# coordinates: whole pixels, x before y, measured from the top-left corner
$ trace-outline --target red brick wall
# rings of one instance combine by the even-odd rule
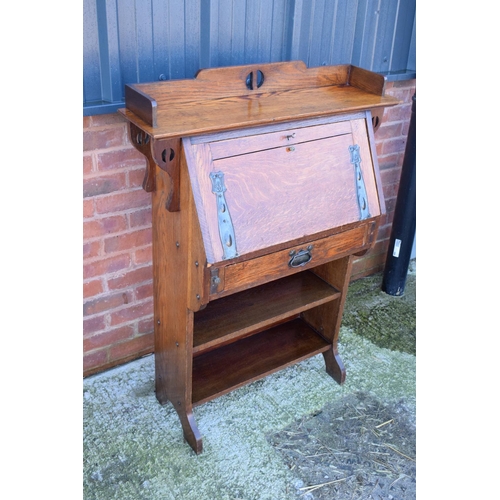
[[[151,195],[142,190],[142,183],[146,161],[129,142],[125,120],[117,114],[86,117],[83,121],[84,148],[83,159],[83,207],[84,211],[83,230],[83,287],[84,315],[83,328],[84,376],[89,375],[136,358],[153,351],[153,333]],[[411,98],[415,90],[415,80],[400,82],[388,83],[386,93],[405,101],[402,105],[386,110],[381,126],[375,134],[377,151],[387,209],[375,247],[371,252],[355,261],[353,269],[353,280],[383,270],[389,238],[411,112]]]

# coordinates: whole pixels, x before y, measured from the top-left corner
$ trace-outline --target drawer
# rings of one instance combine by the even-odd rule
[[[282,131],[253,135],[237,138],[210,142],[210,148],[213,160],[244,154],[285,146],[285,147],[328,137],[332,137],[351,133],[351,126],[349,121],[343,121],[322,125],[303,127],[296,127],[292,126]]]
[[[296,123],[281,131],[260,132],[254,135],[219,140],[215,135],[192,143],[188,140],[183,143],[208,263],[212,264],[265,251],[265,249],[302,239],[315,239],[317,235],[370,218],[379,216],[381,212],[373,163],[364,118],[304,127]]]
[[[220,297],[308,269],[347,255],[359,252],[369,247],[376,237],[377,225],[375,221],[371,221],[349,230],[310,242],[291,246],[286,249],[252,259],[228,265],[219,269],[220,282],[217,290],[211,290],[210,299]]]

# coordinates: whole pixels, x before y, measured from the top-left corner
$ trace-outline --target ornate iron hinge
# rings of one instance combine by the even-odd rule
[[[360,212],[360,220],[362,220],[370,217],[368,206],[368,199],[365,185],[363,179],[362,173],[360,165],[361,161],[359,150],[359,145],[355,144],[357,145],[349,146],[349,150],[351,158],[350,162],[354,165],[355,175],[355,179],[357,196],[358,204]]]
[[[224,173],[219,171],[210,173],[210,177],[212,182],[212,191],[216,196],[219,233],[223,250],[223,259],[230,259],[238,256],[236,245],[234,230],[224,193],[226,189],[224,182]]]

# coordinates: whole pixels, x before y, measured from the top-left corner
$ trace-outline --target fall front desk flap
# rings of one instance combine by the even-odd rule
[[[298,127],[290,124],[268,132],[265,128],[250,136],[248,129],[243,136],[225,138],[223,134],[184,139],[183,143],[208,263],[215,263],[316,234],[381,214],[381,210],[365,119],[360,117],[352,119],[332,119],[331,123],[316,125],[302,124]]]

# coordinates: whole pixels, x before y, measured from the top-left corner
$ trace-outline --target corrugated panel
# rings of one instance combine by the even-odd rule
[[[263,62],[271,62],[282,61],[286,59],[285,29],[286,25],[288,0],[212,0],[201,3],[206,4],[202,14],[202,32],[203,42],[207,50],[203,51],[200,67],[215,67]]]
[[[404,72],[414,58],[414,38],[415,0],[84,0],[84,114],[90,114],[113,111],[123,104],[124,85],[129,83],[155,81],[161,79],[193,78],[200,68],[301,59],[309,66],[350,63],[378,72]]]
[[[309,66],[350,63],[377,72],[386,74],[390,72],[406,70],[415,15],[415,0],[296,0],[294,17],[295,21],[291,53],[291,59],[301,59]]]

